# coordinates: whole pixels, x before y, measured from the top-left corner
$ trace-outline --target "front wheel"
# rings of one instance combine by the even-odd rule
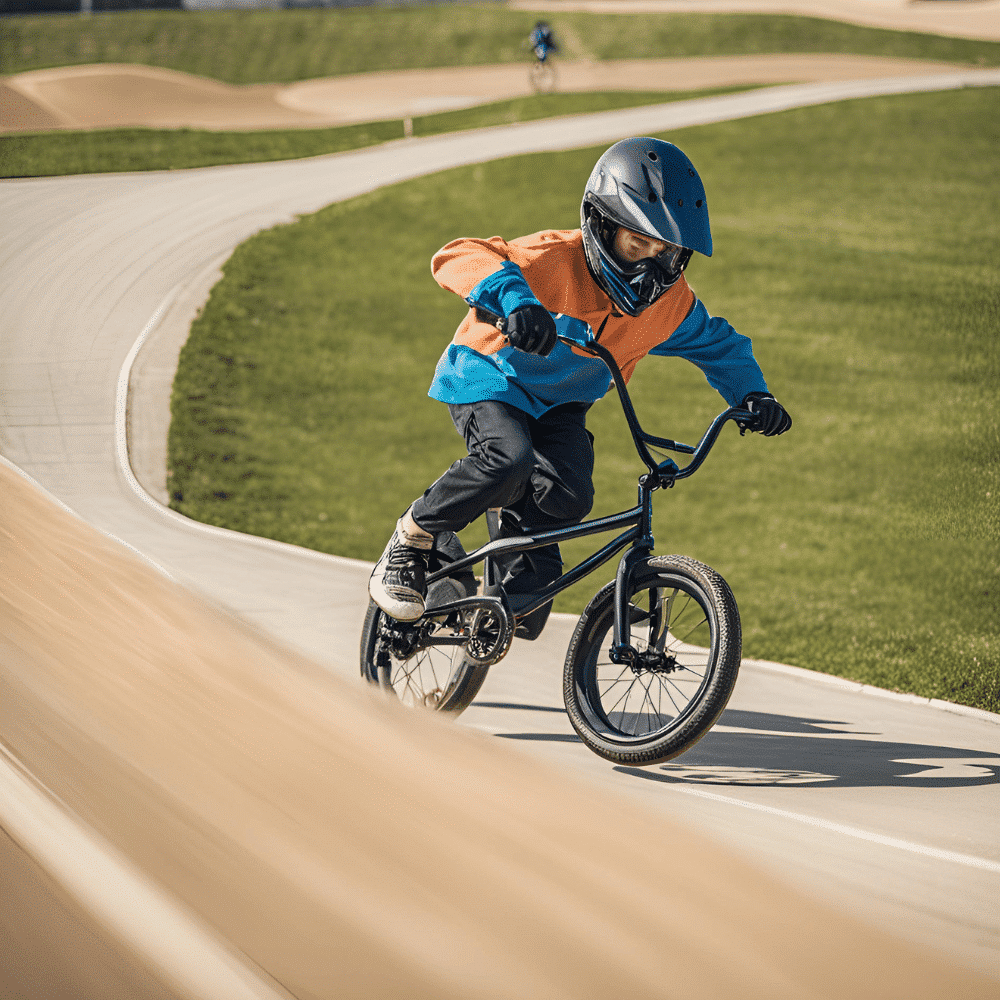
[[[635,568],[628,598],[630,624],[624,635],[637,654],[631,663],[612,663],[609,653],[614,641],[615,594],[612,582],[595,595],[582,615],[571,640],[564,669],[564,701],[572,725],[585,744],[604,759],[631,766],[646,766],[669,760],[690,748],[711,728],[727,704],[735,684],[741,659],[741,627],[735,598],[723,578],[709,567],[685,556],[651,556]]]

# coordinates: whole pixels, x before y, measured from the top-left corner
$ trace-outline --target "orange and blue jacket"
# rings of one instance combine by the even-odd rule
[[[496,326],[477,318],[477,309],[505,318],[522,306],[538,303],[553,315],[559,333],[581,343],[599,333],[599,342],[612,353],[627,382],[639,360],[648,354],[681,357],[694,363],[731,406],[740,403],[749,392],[768,390],[749,341],[722,318],[711,316],[682,276],[669,290],[637,317],[622,315],[589,275],[580,230],[549,230],[508,241],[497,236],[486,239],[461,238],[446,245],[432,258],[432,274],[442,287],[460,295],[471,307],[439,361],[428,395],[445,403],[470,403],[489,399],[503,401],[536,417],[566,402],[592,403],[605,395],[613,383],[604,362],[560,341],[546,358],[513,349]]]

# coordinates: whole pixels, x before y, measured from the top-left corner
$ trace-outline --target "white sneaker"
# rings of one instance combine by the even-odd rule
[[[424,546],[424,538],[405,538],[398,524],[397,528],[390,539],[370,578],[369,593],[373,601],[388,615],[398,620],[411,621],[420,618],[425,609],[426,587],[425,581],[430,550],[433,544],[433,537],[428,535]]]

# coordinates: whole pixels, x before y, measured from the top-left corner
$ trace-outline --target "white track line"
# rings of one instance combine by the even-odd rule
[[[126,357],[119,372],[116,390],[114,430],[117,467],[134,495],[162,516],[182,524],[187,530],[205,533],[259,547],[290,552],[334,565],[351,565],[371,567],[372,563],[322,552],[280,541],[227,529],[193,520],[163,505],[145,490],[134,474],[129,453],[130,382],[133,367],[141,349],[161,322],[183,287],[183,283],[176,286],[166,295],[145,325]],[[156,567],[169,576],[160,566]]]
[[[741,807],[816,827],[856,839],[964,866],[1000,874],[1000,862],[994,861],[960,853],[936,848],[868,831],[863,829],[773,807],[746,801],[681,785],[672,785],[673,790],[705,799]],[[629,773],[637,773],[632,768]]]

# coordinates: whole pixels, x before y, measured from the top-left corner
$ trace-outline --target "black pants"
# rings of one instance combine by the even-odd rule
[[[491,508],[502,507],[513,513],[524,530],[545,530],[579,523],[590,512],[593,502],[593,440],[584,423],[589,404],[573,403],[561,405],[536,418],[499,400],[449,405],[454,424],[465,439],[469,454],[455,463],[414,503],[411,513],[418,526],[431,533],[458,532]],[[521,555],[506,571],[509,578],[534,570],[530,576],[554,579],[562,569],[558,546],[551,546]],[[543,580],[524,581],[528,590]]]

